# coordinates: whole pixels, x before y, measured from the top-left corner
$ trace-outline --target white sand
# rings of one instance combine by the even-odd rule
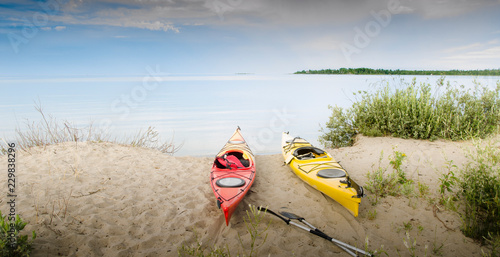
[[[406,238],[403,223],[412,224],[411,240],[416,239],[416,254],[423,257],[427,246],[427,255],[431,257],[433,248],[442,246],[442,256],[480,256],[482,247],[460,233],[460,219],[457,214],[443,210],[434,212],[433,206],[423,198],[388,197],[381,200],[378,205],[372,206],[367,198],[362,199],[359,217],[355,218],[341,206],[298,179],[283,162],[281,155],[256,156],[257,172],[255,183],[232,217],[229,227],[225,226],[223,214],[218,208],[208,180],[213,158],[172,157],[154,150],[106,143],[67,143],[34,149],[29,153],[17,153],[17,212],[28,223],[27,231],[36,230],[38,236],[34,244],[33,256],[177,256],[178,247],[189,246],[198,240],[205,245],[227,246],[234,256],[245,253],[238,240],[238,234],[247,246],[250,239],[243,219],[249,204],[266,206],[277,212],[282,206],[303,217],[332,237],[363,249],[367,238],[369,251],[382,248],[391,256],[410,256],[403,242]],[[388,157],[395,149],[409,155],[402,166],[410,178],[428,185],[432,193],[426,197],[437,197],[440,174],[444,172],[446,161],[451,160],[459,167],[465,163],[464,148],[471,146],[470,142],[421,141],[390,138],[374,138],[360,137],[354,146],[329,151],[361,186],[366,184],[366,173],[378,169],[380,153],[385,152],[381,166],[388,166]],[[266,242],[259,247],[256,256],[333,256],[350,256],[330,242],[286,224],[274,216],[265,214],[263,222],[271,221]],[[7,195],[7,175],[1,177],[2,194]],[[0,207],[4,214],[7,210],[6,199],[1,199]],[[6,155],[0,158],[0,167],[7,167]],[[374,220],[368,219],[368,213],[374,211],[378,213]]]

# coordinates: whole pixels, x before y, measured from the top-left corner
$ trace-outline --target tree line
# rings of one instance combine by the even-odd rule
[[[500,76],[500,69],[469,70],[456,70],[458,69],[450,70],[402,70],[398,69],[394,70],[388,69],[382,69],[360,68],[342,68],[338,69],[332,69],[310,70],[304,70],[295,72],[294,74],[335,74],[376,75],[455,75],[478,76]]]

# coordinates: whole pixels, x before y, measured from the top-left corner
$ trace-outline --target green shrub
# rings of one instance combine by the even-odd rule
[[[337,106],[333,107],[329,105],[329,107],[332,111],[332,115],[327,123],[326,129],[331,129],[327,132],[325,132],[325,129],[321,128],[321,130],[324,134],[319,138],[319,142],[324,145],[330,148],[343,147],[352,145],[354,140],[354,136],[359,133],[354,124],[354,115],[355,115],[351,109],[344,110],[343,108]]]
[[[496,235],[500,235],[500,149],[490,144],[482,145],[477,143],[476,148],[476,153],[469,157],[472,161],[467,164],[466,168],[462,171],[460,184],[461,190],[461,196],[465,202],[465,209],[462,214],[463,224],[462,229],[465,235],[479,240],[483,240],[491,234]]]
[[[330,107],[332,114],[325,128],[321,128],[322,134],[318,140],[326,147],[339,147],[352,145],[354,136],[359,133],[369,136],[389,135],[404,138],[427,139],[433,140],[439,138],[458,140],[474,138],[483,138],[489,134],[497,132],[500,120],[500,81],[494,90],[475,82],[473,88],[467,90],[462,86],[453,86],[449,82],[445,85],[443,76],[437,83],[435,92],[433,95],[431,85],[424,83],[417,84],[415,79],[410,83],[404,83],[398,87],[392,87],[389,83],[374,92],[358,92],[361,99],[353,103],[352,107],[345,109],[338,107]]]
[[[25,227],[27,223],[22,221],[22,219],[17,214],[14,222],[12,223],[9,221],[7,216],[2,215],[0,210],[0,256],[5,257],[22,257],[29,256],[32,250],[32,245],[33,241],[36,237],[35,231],[32,231],[32,236],[30,241],[27,235],[20,235],[21,232]],[[15,239],[14,243],[11,239]]]
[[[401,184],[403,184],[407,182],[412,182],[412,181],[407,179],[406,176],[406,174],[401,167],[403,161],[406,157],[406,154],[403,153],[398,151],[394,151],[392,160],[391,158],[389,162],[395,171],[397,171],[398,182]]]

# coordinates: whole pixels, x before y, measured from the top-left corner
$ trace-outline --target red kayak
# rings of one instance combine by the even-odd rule
[[[227,226],[232,215],[236,208],[248,191],[253,183],[255,178],[255,163],[253,154],[240,132],[239,126],[234,133],[217,155],[211,170],[210,177],[210,183],[217,200],[217,206],[223,210]]]

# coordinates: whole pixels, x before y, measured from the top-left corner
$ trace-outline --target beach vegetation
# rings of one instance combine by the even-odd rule
[[[422,234],[424,228],[420,223],[419,225],[415,227],[418,229],[416,237],[412,237],[411,232],[414,228],[413,219],[407,222],[403,222],[402,226],[396,229],[399,234],[403,229],[406,237],[403,237],[403,244],[408,251],[410,257],[411,256],[422,256],[418,254],[419,250],[418,246],[421,244],[417,244],[417,237]],[[428,256],[428,245],[425,245],[423,251],[424,256]],[[399,256],[401,256],[401,255],[397,249],[396,250]]]
[[[484,252],[482,249],[482,256],[485,257],[496,257],[500,256],[500,235],[493,235],[490,233],[485,239],[486,243],[490,246],[490,251],[488,252]]]
[[[410,181],[406,178],[406,174],[401,167],[402,164],[404,159],[406,158],[406,154],[403,153],[398,151],[394,151],[393,153],[393,157],[392,158],[391,157],[389,162],[392,167],[397,173],[398,181],[400,184],[404,184]]]
[[[375,250],[368,250],[366,251],[370,253],[374,255],[372,256],[382,256],[382,254],[385,254],[385,256],[390,256],[388,252],[384,249],[384,245],[381,245],[380,248],[379,248]]]
[[[452,160],[448,161],[447,162],[447,173],[442,174],[441,178],[439,178],[440,182],[439,189],[440,187],[440,193],[443,197],[446,193],[452,193],[454,188],[458,182],[458,178],[455,175],[454,169],[455,171],[459,168],[455,165],[454,165]]]
[[[186,256],[207,257],[231,257],[230,252],[227,246],[223,247],[204,245],[203,244],[198,238],[196,242],[196,243],[190,246],[182,245],[178,250],[178,256]]]
[[[383,150],[381,153],[379,160],[378,168],[373,171],[366,174],[368,180],[364,187],[372,194],[375,199],[372,200],[372,204],[376,205],[380,199],[389,196],[404,196],[410,199],[420,196],[416,192],[415,183],[412,179],[407,178],[406,173],[402,167],[403,162],[406,158],[406,154],[394,149],[394,153],[389,156],[389,166],[385,167],[381,165],[383,158]],[[422,192],[425,191],[425,186],[419,183],[419,191],[421,196],[423,196]],[[390,167],[393,172],[388,172]]]
[[[398,182],[396,174],[394,172],[390,173],[387,171],[387,167],[381,166],[381,162],[383,158],[383,150],[380,157],[378,168],[373,171],[366,174],[368,180],[365,186],[365,189],[372,193],[375,199],[371,201],[373,205],[376,205],[380,199],[385,197],[388,195],[394,195],[398,194]]]
[[[461,228],[464,235],[474,239],[483,244],[487,245],[490,249],[489,253],[483,253],[483,256],[499,256],[500,242],[500,150],[493,141],[478,140],[474,142],[474,146],[467,155],[468,162],[460,169],[451,160],[446,162],[446,169],[439,179],[439,196],[438,203],[447,209],[458,213],[462,221]],[[433,252],[441,252],[442,245],[434,245]],[[438,208],[434,200],[434,207]]]
[[[430,191],[429,188],[429,186],[422,182],[418,181],[417,183],[419,194],[420,197],[424,197],[428,195]]]
[[[259,256],[258,249],[266,242],[268,233],[267,232],[270,226],[271,222],[264,224],[263,220],[265,213],[258,210],[256,206],[249,205],[249,210],[246,210],[246,217],[243,218],[245,225],[247,234],[249,238],[242,236],[238,233],[238,240],[243,251],[243,253],[237,252],[237,256],[244,256],[248,257],[255,256]],[[231,250],[228,246],[220,247],[216,245],[204,245],[197,236],[196,243],[189,246],[183,244],[182,246],[178,248],[178,256],[216,257],[214,256],[227,257],[231,257]]]
[[[408,181],[406,182],[402,182],[404,183],[399,182],[400,184],[401,195],[411,199],[412,198],[417,196],[417,194],[415,192],[415,186],[413,182],[412,181]]]
[[[458,166],[454,165],[452,160],[446,161],[446,168],[447,172],[443,173],[439,179],[440,180],[439,189],[439,204],[443,205],[446,209],[456,211],[457,207],[455,203],[458,201],[458,197],[456,193],[456,188],[459,182],[459,178],[455,176],[455,172],[459,171],[458,170]]]
[[[23,235],[21,234],[28,222],[24,222],[19,215],[15,215],[15,221],[8,220],[14,216],[3,215],[0,210],[0,256],[5,257],[25,257],[30,256],[30,254],[33,249],[32,244],[36,237],[35,231],[32,231],[30,239],[28,235]]]
[[[44,147],[50,145],[66,142],[73,142],[77,143],[86,141],[97,142],[108,142],[137,147],[143,147],[156,149],[164,153],[172,155],[179,150],[182,145],[174,145],[173,138],[168,141],[163,141],[155,128],[150,126],[145,130],[141,130],[136,134],[132,136],[125,136],[120,139],[112,138],[105,128],[101,128],[97,127],[92,123],[86,126],[78,126],[68,121],[60,121],[51,115],[44,112],[42,105],[38,103],[35,106],[36,111],[40,114],[41,120],[37,122],[30,121],[26,121],[23,128],[16,128],[16,138],[12,139],[21,150],[28,151],[33,147],[39,146]],[[5,145],[0,143],[0,155],[6,154],[7,147],[4,141]]]
[[[411,221],[407,221],[409,222],[403,222],[403,229],[407,232],[411,231],[413,229],[413,225],[412,225]]]
[[[373,92],[361,91],[355,94],[357,99],[350,108],[328,107],[333,111],[325,127],[321,128],[320,142],[326,147],[333,148],[352,145],[357,134],[362,134],[368,136],[392,136],[396,137],[434,140],[439,138],[454,140],[465,140],[475,138],[483,138],[490,134],[498,132],[500,120],[500,81],[495,89],[491,89],[474,81],[474,87],[466,89],[463,85],[459,86],[446,82],[444,77],[441,77],[434,88],[428,83],[417,84],[415,77],[411,82],[402,81],[400,86],[394,86],[386,83]]]
[[[238,239],[242,248],[245,253],[244,256],[255,256],[258,252],[258,248],[266,242],[268,233],[266,232],[269,228],[271,223],[264,224],[263,220],[265,212],[261,212],[257,207],[253,205],[249,205],[249,210],[246,210],[247,218],[244,217],[244,221],[246,228],[247,232],[250,236],[250,240],[248,244],[245,244],[240,235],[238,233]]]
[[[438,242],[437,231],[437,227],[436,225],[434,232],[435,232],[433,244],[432,253],[437,256],[443,256],[443,252],[444,242]],[[445,241],[446,242],[448,238],[446,238]]]
[[[475,151],[472,152],[468,158],[470,160],[462,171],[460,181],[460,196],[464,202],[464,208],[461,215],[463,220],[462,229],[463,233],[467,236],[485,242],[489,241],[494,243],[500,235],[500,149],[491,142],[487,143],[481,141],[477,141],[475,147]]]
[[[319,142],[323,145],[331,148],[340,147],[344,147],[353,145],[355,137],[359,132],[354,123],[355,119],[355,112],[351,109],[344,109],[337,106],[333,106],[329,105],[328,108],[332,110],[332,116],[324,129],[323,127],[319,130],[324,133],[319,138]],[[374,133],[373,136],[381,136],[383,133]],[[366,131],[367,133],[371,133],[371,131]]]
[[[409,231],[406,231],[405,234],[406,234],[406,238],[403,238],[403,243],[410,255],[408,256],[416,257],[414,256],[419,256],[417,253],[418,249],[417,248],[417,242],[416,238],[412,238]],[[428,246],[429,245],[425,245],[424,248],[424,255],[422,256],[427,256]]]
[[[374,210],[370,210],[368,213],[368,220],[373,220],[377,217],[377,213],[376,209],[372,209]]]

